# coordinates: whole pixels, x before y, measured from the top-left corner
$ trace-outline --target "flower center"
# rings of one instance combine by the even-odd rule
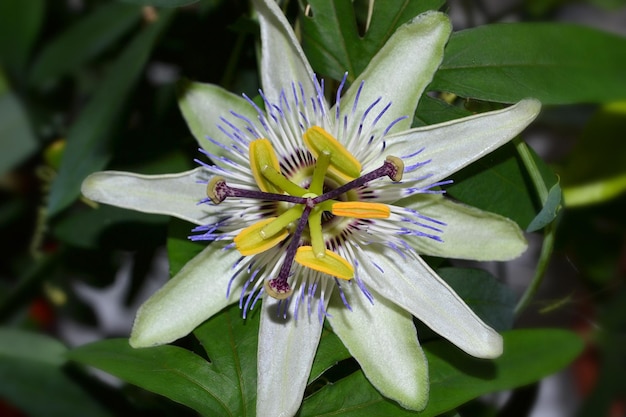
[[[353,279],[355,269],[346,259],[326,247],[323,231],[324,214],[361,219],[380,219],[390,217],[390,207],[385,204],[360,201],[343,201],[343,195],[376,179],[386,176],[400,182],[404,168],[402,161],[390,155],[380,167],[361,176],[361,163],[331,135],[319,126],[313,126],[303,133],[303,142],[316,161],[308,186],[304,188],[288,179],[281,173],[279,161],[269,139],[256,139],[250,143],[249,154],[251,170],[259,191],[230,187],[223,177],[215,176],[209,182],[207,188],[208,197],[217,205],[229,197],[246,198],[287,203],[288,208],[278,216],[266,218],[241,230],[234,240],[237,249],[245,256],[258,254],[274,247],[291,236],[282,265],[276,277],[264,282],[265,290],[271,296],[278,299],[285,299],[293,293],[288,281],[293,262],[316,271],[346,280]],[[303,244],[302,237],[307,225],[311,245]],[[329,183],[338,186],[328,187]]]

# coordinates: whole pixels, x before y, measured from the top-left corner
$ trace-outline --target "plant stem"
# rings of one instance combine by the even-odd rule
[[[541,250],[540,255],[534,275],[530,283],[516,305],[514,312],[516,316],[519,316],[523,310],[527,307],[539,288],[542,282],[553,252],[554,248],[556,227],[554,221],[544,227],[544,237]],[[529,149],[525,142],[518,138],[513,140],[517,151],[532,181],[542,206],[546,203],[548,196],[548,190]]]

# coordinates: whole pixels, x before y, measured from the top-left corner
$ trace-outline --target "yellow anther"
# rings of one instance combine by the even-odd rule
[[[350,217],[364,219],[371,219],[388,218],[390,215],[390,208],[388,205],[380,203],[374,203],[354,201],[348,201],[346,202],[337,202],[332,205],[332,214],[337,216]]]
[[[318,126],[313,126],[306,131],[303,135],[303,141],[311,153],[317,158],[323,153],[328,153],[330,156],[330,164],[328,168],[329,171],[345,179],[350,180],[359,177],[361,170],[361,165],[357,159],[340,143],[330,134],[325,130]]]
[[[249,153],[250,164],[253,176],[260,190],[266,192],[278,194],[282,194],[283,191],[267,180],[263,175],[263,170],[269,166],[280,172],[280,166],[278,160],[271,143],[268,139],[258,139],[250,142]]]
[[[352,279],[354,275],[354,270],[351,264],[342,257],[329,250],[325,250],[325,256],[321,257],[316,256],[311,246],[302,246],[297,249],[295,257],[295,261],[304,266],[312,269],[341,279],[348,280]]]
[[[244,229],[234,238],[234,242],[237,248],[243,256],[248,256],[263,252],[275,246],[282,241],[288,236],[288,231],[283,228],[280,232],[266,238],[262,236],[261,231],[266,225],[272,222],[277,218],[271,217],[260,221]]]

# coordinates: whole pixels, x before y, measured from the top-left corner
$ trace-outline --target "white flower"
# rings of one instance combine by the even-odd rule
[[[512,139],[537,116],[540,106],[536,100],[526,99],[509,108],[423,128],[409,129],[417,102],[438,67],[452,27],[443,13],[424,13],[398,29],[365,70],[346,90],[343,81],[332,106],[325,101],[323,81],[317,80],[286,19],[272,0],[253,0],[261,24],[263,111],[247,98],[241,98],[212,85],[190,84],[180,100],[184,116],[211,163],[187,172],[171,175],[146,176],[114,171],[93,174],[83,183],[83,193],[93,200],[132,209],[175,216],[197,224],[191,239],[214,241],[143,305],[137,314],[130,344],[141,347],[171,342],[183,336],[228,305],[239,302],[244,314],[262,299],[258,355],[257,414],[262,416],[293,415],[299,409],[325,318],[358,362],[371,383],[384,395],[413,410],[423,409],[428,399],[427,364],[417,338],[412,315],[463,350],[476,357],[491,358],[501,355],[502,341],[500,335],[481,321],[421,258],[419,254],[481,260],[507,260],[518,256],[527,246],[521,231],[511,220],[445,199],[439,188],[450,175]]]

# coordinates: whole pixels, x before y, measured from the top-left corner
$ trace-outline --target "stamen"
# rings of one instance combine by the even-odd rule
[[[280,201],[298,204],[305,204],[307,199],[302,197],[280,194],[275,194],[261,191],[240,189],[227,185],[225,179],[219,176],[213,176],[207,185],[207,194],[208,196],[214,204],[219,204],[229,197],[239,197],[272,201]]]
[[[324,152],[328,152],[331,158],[328,170],[344,178],[350,179],[357,178],[361,171],[361,163],[331,135],[325,130],[318,126],[313,126],[306,131],[303,135],[303,141],[311,153],[317,158]]]
[[[295,261],[304,266],[309,268],[341,279],[348,280],[354,277],[354,270],[351,264],[341,256],[327,249],[325,251],[325,256],[321,257],[317,257],[312,247],[310,246],[300,246],[297,250]]]
[[[266,192],[282,194],[282,190],[278,188],[275,184],[268,182],[262,174],[264,168],[268,166],[273,168],[278,171],[280,170],[280,166],[278,160],[271,143],[268,139],[258,139],[251,142],[249,146],[249,151],[250,165],[253,176],[260,190]]]
[[[262,233],[263,228],[277,220],[277,217],[270,217],[262,220],[242,230],[234,239],[235,246],[243,256],[249,256],[263,252],[277,245],[287,237],[289,233],[285,228],[281,228],[272,235]]]
[[[393,156],[388,156],[382,166],[358,178],[313,199],[314,204],[318,204],[327,200],[333,199],[350,190],[360,187],[369,182],[380,177],[387,176],[396,182],[401,180],[404,167],[402,160]]]
[[[358,201],[349,201],[345,202],[338,202],[332,205],[332,214],[338,216],[350,217],[364,219],[372,219],[389,218],[391,211],[388,205],[380,203],[373,203]]]

